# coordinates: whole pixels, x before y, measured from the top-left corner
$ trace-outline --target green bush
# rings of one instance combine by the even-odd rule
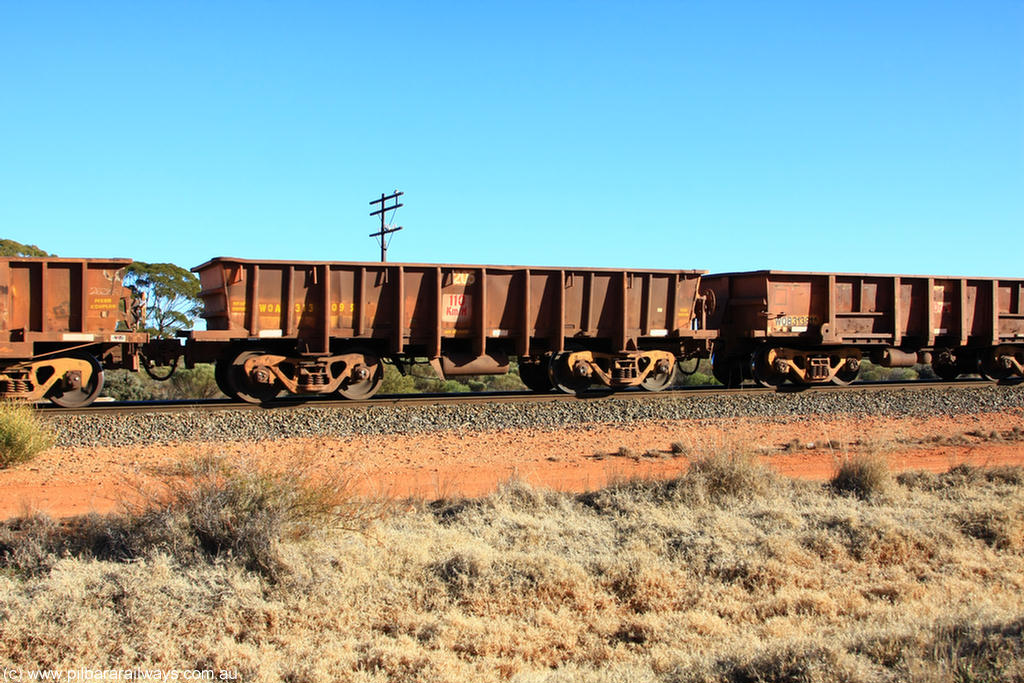
[[[443,380],[437,377],[430,366],[423,363],[409,366],[403,376],[393,364],[386,362],[383,383],[380,390],[381,394],[450,393],[501,391],[523,391],[525,387],[518,375],[518,365],[513,362],[508,373],[496,375],[482,375],[460,376]]]
[[[156,382],[138,373],[125,370],[112,370],[105,372],[105,381],[103,391],[103,395],[118,401],[133,401],[156,400],[158,387]]]
[[[168,381],[157,381],[140,372],[132,372],[125,370],[106,371],[104,395],[119,401],[194,399],[214,398],[223,396],[216,384],[213,364],[197,364],[194,369],[178,368]],[[165,373],[167,368],[161,368],[160,372]]]
[[[222,396],[215,379],[214,364],[199,364],[191,369],[178,369],[165,386],[169,383],[172,394],[169,398],[189,398],[204,399]]]
[[[913,368],[900,367],[894,368],[888,368],[874,364],[866,359],[862,359],[858,379],[865,381],[906,381],[918,379],[923,373],[925,377],[935,377],[929,366],[917,365]]]
[[[52,434],[42,425],[33,409],[28,405],[20,403],[4,402],[0,404],[0,466],[5,468],[31,459],[40,452],[52,446],[54,442]]]
[[[697,386],[716,385],[721,384],[712,376],[711,363],[710,359],[699,359],[696,370],[690,374],[685,374],[682,372],[676,372],[676,386]],[[693,367],[693,359],[683,362],[682,366],[688,373]]]

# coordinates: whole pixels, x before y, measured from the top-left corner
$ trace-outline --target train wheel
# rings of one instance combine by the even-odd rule
[[[62,386],[66,383],[61,379],[50,390],[47,396],[51,402],[59,406],[67,408],[78,408],[90,405],[100,394],[104,385],[104,375],[103,368],[93,355],[85,353],[72,353],[60,358],[79,360],[89,365],[89,378],[80,382],[78,388],[69,388]]]
[[[834,376],[831,381],[834,385],[845,386],[855,381],[859,374],[859,368],[856,370],[850,370],[843,366]]]
[[[947,381],[951,381],[957,378],[962,372],[963,361],[966,355],[962,358],[956,354],[954,349],[939,347],[933,350],[931,365],[932,371],[941,379]]]
[[[552,386],[562,392],[569,394],[581,394],[588,390],[592,383],[590,377],[577,376],[568,365],[568,361],[571,351],[565,351],[551,355],[548,367],[548,374]]]
[[[246,402],[257,404],[270,402],[278,396],[281,390],[281,385],[275,378],[268,382],[262,382],[246,373],[244,367],[246,361],[254,357],[265,355],[265,351],[259,350],[242,351],[231,361],[231,365],[225,372],[228,388],[234,393],[233,397]]]
[[[848,385],[858,378],[860,370],[860,360],[855,357],[850,357],[844,358],[840,357],[839,360],[841,364],[839,368],[831,379],[831,383],[835,385],[844,386]]]
[[[525,363],[520,362],[519,367],[519,376],[524,385],[529,389],[537,393],[548,393],[552,391],[553,387],[548,372],[547,364],[543,362]]]
[[[980,366],[980,371],[983,378],[996,382],[1006,382],[1016,377],[1012,368],[1007,368],[1002,366],[997,358],[990,354],[989,356],[982,359]]]
[[[712,358],[712,374],[720,383],[726,387],[731,388],[740,387],[744,378],[744,363],[742,358],[734,356],[722,356],[714,355]]]
[[[239,398],[232,385],[229,378],[233,367],[231,358],[222,358],[215,361],[214,372],[214,376],[215,382],[219,389],[224,395],[233,400],[238,400]]]
[[[752,355],[750,365],[751,374],[754,380],[760,387],[770,388],[777,387],[784,383],[787,379],[786,375],[778,373],[771,365],[769,356],[770,350],[766,348],[756,350]]]
[[[641,386],[644,390],[655,392],[661,391],[672,385],[676,378],[676,363],[668,363],[667,369],[655,367],[647,377],[642,381]]]
[[[931,368],[939,378],[946,381],[952,381],[958,378],[961,373],[959,368],[954,364],[937,363],[933,362]]]
[[[357,363],[352,369],[352,375],[339,386],[337,393],[347,399],[354,400],[362,400],[369,399],[378,392],[383,382],[384,374],[384,364],[375,353],[365,349],[356,349],[349,352],[362,355],[362,361]]]

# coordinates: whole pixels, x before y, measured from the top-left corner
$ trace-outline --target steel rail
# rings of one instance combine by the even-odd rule
[[[223,399],[180,400],[125,402],[100,402],[84,408],[64,408],[50,404],[40,404],[37,408],[43,415],[97,415],[207,411],[287,410],[308,407],[332,407],[344,410],[376,406],[387,407],[426,405],[496,403],[533,403],[590,400],[660,400],[723,395],[782,394],[813,392],[876,391],[899,389],[918,390],[996,386],[990,380],[970,378],[951,381],[937,380],[923,380],[856,382],[846,385],[786,385],[768,388],[750,385],[733,388],[718,386],[684,386],[657,392],[640,390],[612,391],[594,391],[581,396],[553,392],[540,394],[529,391],[515,392],[489,392],[379,395],[367,400],[351,400],[340,397],[285,397],[268,404],[254,404]]]

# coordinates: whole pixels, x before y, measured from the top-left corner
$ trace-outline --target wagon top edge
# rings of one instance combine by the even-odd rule
[[[517,271],[526,270],[546,272],[557,271],[576,271],[618,273],[639,273],[703,275],[709,271],[700,269],[655,269],[633,268],[603,268],[576,266],[537,266],[482,264],[452,264],[397,262],[366,262],[282,260],[251,259],[228,257],[215,257],[191,269],[194,272],[199,272],[206,268],[219,263],[227,263],[261,265],[291,265],[303,267],[322,266],[335,266],[377,268],[385,267],[469,269],[485,269],[497,271]]]
[[[1015,281],[1024,280],[1024,276],[1016,277],[1003,277],[952,275],[908,274],[876,273],[834,272],[772,270],[753,270],[713,273],[706,274],[705,279],[724,277],[751,276],[759,275],[764,276],[818,276],[892,278],[921,279],[952,280]]]
[[[45,256],[47,257],[0,256],[0,262],[9,263],[13,262],[18,263],[90,263],[101,263],[121,265],[128,265],[134,263],[134,260],[129,258],[84,258]]]

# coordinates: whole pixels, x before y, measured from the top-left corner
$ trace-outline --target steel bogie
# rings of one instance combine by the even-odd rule
[[[569,393],[580,393],[595,384],[613,389],[640,387],[650,391],[659,391],[669,386],[674,377],[676,356],[669,352],[656,350],[626,354],[613,354],[582,350],[572,350],[555,354],[551,359],[549,376],[554,386]]]
[[[63,407],[83,407],[92,403],[99,396],[104,384],[104,372],[99,360],[85,352],[69,352],[64,355],[52,355],[42,360],[18,363],[5,367],[0,373],[0,394],[7,398],[34,401],[45,399]]]
[[[980,370],[983,376],[995,381],[1024,380],[1024,346],[1008,345],[1000,345],[983,354],[980,363]]]
[[[263,403],[274,400],[282,391],[296,395],[325,394],[337,393],[346,398],[367,399],[378,391],[383,380],[383,360],[377,353],[364,349],[354,349],[347,353],[314,358],[289,355],[258,348],[244,348],[239,352],[236,347],[217,361],[215,375],[218,385],[227,396],[248,402]]]
[[[783,379],[789,379],[797,384],[836,383],[848,383],[854,379],[859,371],[862,355],[859,349],[851,347],[806,350],[783,347],[766,347],[755,353],[755,357],[764,359],[754,364],[759,368],[764,368],[766,376]]]

